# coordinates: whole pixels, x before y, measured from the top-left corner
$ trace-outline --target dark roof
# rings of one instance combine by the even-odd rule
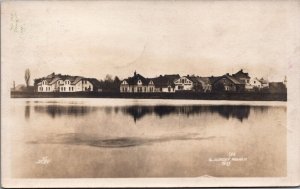
[[[175,80],[180,78],[179,74],[174,74],[170,75],[165,75],[163,76],[161,75],[158,77],[150,79],[155,83],[153,84],[157,87],[166,87],[170,86],[174,87],[175,86],[174,82]]]
[[[233,76],[239,79],[242,78],[248,78],[249,79],[250,78],[248,74],[249,73],[243,72],[243,69],[242,69],[236,73],[231,76]]]
[[[240,82],[242,81],[240,81],[236,78],[228,74],[221,76],[214,80],[213,83],[214,83],[220,80],[221,79],[225,78],[229,80],[233,83],[237,85],[244,84]]]
[[[150,81],[150,79],[148,79],[139,74],[136,74],[132,77],[127,78],[129,79],[125,79],[129,85],[137,85],[137,84],[140,79],[143,85],[148,85],[148,84]]]
[[[214,83],[222,77],[223,76],[211,76],[210,78],[209,76],[210,83],[213,84]]]
[[[86,79],[90,81],[93,85],[99,86],[99,81],[97,79],[93,78],[85,78],[81,76],[76,76],[64,75],[52,73],[52,74],[49,75],[45,77],[34,79],[34,81],[35,85],[39,83],[44,80],[45,80],[50,84],[52,84],[59,80],[64,80],[62,81],[68,80],[73,84],[75,84],[82,80],[82,79]]]
[[[102,85],[101,84],[97,79],[93,78],[84,78],[89,81],[93,84],[93,86],[98,88],[102,88]]]
[[[197,78],[197,76],[188,76],[190,75],[186,76],[185,77],[190,80],[194,83],[200,83]]]
[[[194,83],[196,83],[203,84],[203,83],[207,85],[207,84],[211,84],[211,81],[209,77],[205,77],[193,76],[195,75],[189,76],[189,75],[185,77],[187,78],[193,82]]]

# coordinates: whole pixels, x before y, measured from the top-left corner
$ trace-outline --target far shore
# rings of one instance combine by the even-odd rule
[[[287,101],[287,93],[274,93],[252,92],[241,92],[207,93],[198,93],[194,92],[182,93],[130,93],[108,92],[100,92],[96,93],[92,92],[79,92],[67,93],[69,92],[64,93],[60,92],[60,93],[47,92],[42,93],[32,92],[11,92],[11,98],[112,98],[147,99],[177,99],[190,100],[188,99],[195,100],[230,100],[253,101]]]

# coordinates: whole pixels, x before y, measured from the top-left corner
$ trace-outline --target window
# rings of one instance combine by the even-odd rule
[[[146,86],[145,88],[144,86],[144,92],[148,91],[147,90]]]

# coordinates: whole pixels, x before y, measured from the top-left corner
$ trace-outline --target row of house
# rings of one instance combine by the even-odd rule
[[[276,90],[279,88],[286,89],[286,77],[284,82],[269,82],[265,79],[251,78],[248,73],[244,72],[242,69],[231,75],[228,73],[221,76],[217,76],[203,77],[192,75],[181,76],[178,74],[166,75],[162,75],[152,78],[146,78],[135,71],[133,76],[118,82],[116,86],[120,85],[120,90],[116,89],[111,89],[111,92],[132,93],[152,93],[156,92],[171,93],[186,91],[202,92],[205,93],[216,91],[220,92],[227,91],[235,92],[252,91],[257,91],[265,89]],[[87,78],[79,76],[72,76],[53,73],[45,77],[39,78],[34,80],[34,91],[37,92],[103,92],[103,84],[94,78]]]
[[[77,76],[63,75],[53,73],[45,77],[39,78],[34,80],[34,91],[39,92],[93,92],[91,91],[97,92],[101,91],[101,87],[99,82],[97,79],[93,78],[87,78],[79,76]]]
[[[231,75],[228,73],[224,75],[220,76],[202,77],[193,75],[181,76],[179,74],[167,75],[161,75],[157,77],[153,78],[146,78],[141,75],[134,72],[133,76],[123,80],[120,85],[120,93],[137,93],[166,92],[171,93],[179,91],[193,91],[200,92],[223,91],[232,91],[236,92],[247,91],[261,90],[269,87],[269,82],[263,78],[259,79],[255,77],[256,78],[251,78],[248,73],[245,73],[242,69],[236,73]],[[282,84],[286,86],[286,79]]]

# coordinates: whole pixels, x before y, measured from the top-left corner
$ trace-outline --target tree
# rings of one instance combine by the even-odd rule
[[[29,86],[30,78],[30,74],[31,76],[30,71],[28,68],[25,70],[25,75],[24,79],[25,77],[25,81],[27,88]]]
[[[113,82],[112,76],[108,74],[105,76],[105,81],[109,82]]]
[[[120,80],[118,76],[115,76],[114,81],[115,83],[119,84]]]

